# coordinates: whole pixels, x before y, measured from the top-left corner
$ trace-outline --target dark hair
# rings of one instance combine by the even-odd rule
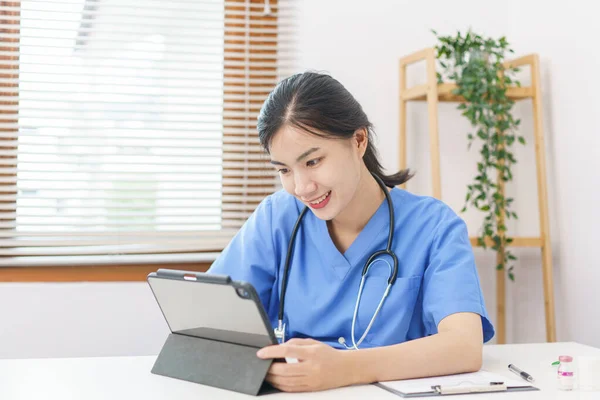
[[[383,180],[386,185],[390,187],[402,184],[410,179],[412,175],[408,169],[400,171],[392,175],[385,175],[378,157],[378,153],[373,144],[373,127],[361,106],[340,82],[328,75],[311,72],[307,72],[294,75],[279,82],[264,102],[259,115],[257,126],[261,145],[268,152],[273,137],[283,126],[288,125],[294,126],[316,135],[333,138],[350,139],[358,129],[365,128],[368,135],[368,145],[363,159],[369,171]]]

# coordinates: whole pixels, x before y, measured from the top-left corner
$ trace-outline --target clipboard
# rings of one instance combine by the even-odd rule
[[[229,276],[177,270],[161,269],[149,274],[147,280],[171,332],[167,338],[156,360],[151,373],[253,395],[277,391],[263,380],[273,360],[264,360],[257,357],[256,353],[260,348],[277,343],[274,333],[259,297],[251,284],[231,280]]]
[[[385,390],[404,398],[430,397],[461,394],[468,394],[496,392],[534,391],[539,389],[525,381],[511,378],[507,378],[501,375],[482,370],[477,372],[428,378],[412,379],[399,381],[381,382],[375,383],[375,385]]]

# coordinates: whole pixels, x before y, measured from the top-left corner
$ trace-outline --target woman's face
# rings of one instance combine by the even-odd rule
[[[317,217],[323,220],[331,220],[344,210],[354,197],[360,182],[364,166],[362,158],[366,149],[367,141],[366,132],[360,130],[350,139],[333,139],[318,136],[292,126],[284,126],[273,138],[270,149],[271,162],[279,172],[282,184],[286,191],[297,198],[310,208]]]

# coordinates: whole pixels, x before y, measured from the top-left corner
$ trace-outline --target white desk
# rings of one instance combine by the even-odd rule
[[[132,399],[159,400],[243,399],[247,400],[255,397],[155,375],[150,373],[155,357],[113,357],[0,360],[0,400],[24,400],[43,399],[52,400],[83,399],[90,400],[95,399],[128,400]],[[517,376],[508,371],[507,364],[513,363],[532,375],[541,391],[529,392],[497,393],[451,396],[451,399],[491,400],[514,399],[565,399],[600,400],[600,392],[565,392],[556,390],[555,367],[549,366],[561,354],[576,356],[585,355],[600,355],[600,349],[570,342],[568,343],[504,345],[484,345],[484,369],[513,378]],[[268,400],[289,399],[342,399],[397,400],[402,398],[371,385],[364,385],[314,393],[291,394],[281,393],[265,396]]]

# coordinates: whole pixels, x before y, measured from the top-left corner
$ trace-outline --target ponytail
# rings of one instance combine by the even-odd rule
[[[366,166],[370,173],[377,176],[389,187],[394,187],[402,184],[408,181],[414,174],[408,169],[401,170],[394,174],[390,175],[386,175],[383,173],[383,169],[378,157],[377,151],[372,143],[371,127],[367,128],[369,135],[367,148],[363,157]]]

